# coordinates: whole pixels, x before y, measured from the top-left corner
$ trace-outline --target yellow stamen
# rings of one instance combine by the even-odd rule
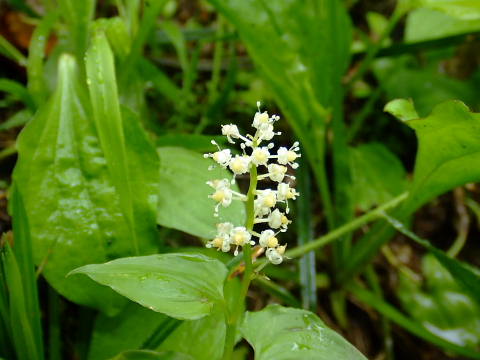
[[[274,236],[270,237],[267,241],[267,247],[272,248],[276,247],[278,244],[278,239],[275,237]]]
[[[223,239],[221,238],[215,238],[214,240],[213,238],[212,245],[217,248],[221,248],[223,244]]]
[[[272,194],[266,195],[263,201],[264,205],[268,207],[272,207],[275,206],[276,202],[275,196]]]
[[[292,162],[296,160],[298,155],[294,152],[292,151],[288,151],[287,156],[287,160],[290,162]]]
[[[225,198],[225,194],[223,190],[218,190],[210,197],[217,202],[222,202]]]

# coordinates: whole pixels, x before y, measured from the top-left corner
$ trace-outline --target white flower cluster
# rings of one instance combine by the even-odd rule
[[[217,228],[217,236],[206,244],[207,248],[213,247],[225,252],[229,252],[233,246],[237,256],[239,248],[247,244],[253,245],[257,244],[252,238],[258,238],[258,245],[264,250],[269,261],[274,264],[279,264],[283,261],[286,245],[280,245],[276,236],[281,232],[285,232],[291,221],[286,217],[289,212],[288,200],[295,200],[299,193],[283,179],[295,177],[287,174],[287,165],[294,169],[298,167],[296,161],[300,156],[298,142],[294,143],[290,148],[280,147],[275,155],[270,153],[275,144],[271,143],[261,146],[264,142],[269,141],[280,132],[274,132],[274,123],[280,119],[277,115],[269,116],[267,112],[260,112],[260,103],[257,102],[258,111],[254,117],[252,126],[256,129],[255,135],[242,136],[235,124],[222,125],[222,134],[226,136],[229,143],[235,144],[235,140],[240,140],[242,155],[232,155],[230,149],[221,149],[217,143],[212,140],[218,151],[204,155],[205,158],[211,158],[220,166],[233,172],[233,179],[219,179],[206,182],[215,190],[209,197],[216,202],[215,211],[215,216],[218,216],[219,206],[228,207],[233,200],[246,201],[248,197],[231,189],[235,176],[249,173],[253,167],[266,169],[266,172],[257,176],[257,180],[268,179],[278,184],[272,189],[254,190],[254,224],[265,223],[272,229],[263,230],[259,233],[241,226],[237,227],[230,223],[218,223]],[[284,212],[275,207],[280,203],[284,204]]]

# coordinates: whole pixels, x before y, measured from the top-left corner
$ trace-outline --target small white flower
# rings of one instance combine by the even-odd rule
[[[258,143],[259,143],[264,140],[268,141],[272,139],[275,135],[279,135],[282,133],[278,132],[277,133],[273,132],[274,128],[272,124],[266,123],[268,124],[262,124],[258,129]]]
[[[288,183],[279,183],[277,189],[277,198],[279,201],[294,200],[295,200],[298,195],[299,197],[299,194],[295,189],[290,187]]]
[[[262,231],[259,237],[259,244],[261,247],[270,248],[274,248],[278,246],[278,240],[275,236],[275,232],[269,229],[267,230]]]
[[[266,190],[261,190],[257,191],[257,200],[261,206],[268,208],[273,208],[276,204],[277,200],[276,196],[276,192],[270,189],[264,189]]]
[[[226,149],[222,150],[217,143],[213,140],[210,142],[217,147],[218,151],[217,152],[204,154],[204,158],[211,158],[220,165],[225,168],[227,167],[232,157],[230,149]],[[213,169],[216,166],[211,166],[210,165],[209,170]]]
[[[215,161],[223,167],[229,166],[228,165],[232,157],[230,149],[223,149],[225,150],[218,151],[212,154],[212,157],[214,161]]]
[[[214,216],[218,216],[218,210],[219,206],[227,207],[231,204],[232,200],[239,200],[244,201],[246,200],[246,196],[242,194],[238,193],[230,188],[230,182],[226,179],[219,180],[207,181],[208,185],[215,189],[215,192],[208,197],[212,199],[218,204],[215,207],[215,211]]]
[[[243,246],[247,244],[253,245],[256,243],[253,241],[251,241],[251,235],[247,230],[245,227],[235,227],[232,231],[230,239],[231,243],[232,244],[237,246],[235,250],[234,255],[237,256],[238,254],[238,248],[239,246]]]
[[[282,182],[285,176],[287,169],[285,166],[276,164],[272,164],[268,165],[268,175],[272,181],[281,182]]]
[[[269,179],[279,183],[275,189],[254,190],[254,224],[268,224],[271,228],[263,231],[259,234],[242,226],[235,227],[232,223],[226,222],[217,224],[217,234],[215,238],[207,243],[207,247],[214,248],[226,252],[235,247],[234,255],[238,255],[239,248],[246,245],[256,245],[251,236],[257,236],[259,244],[265,251],[266,256],[272,264],[279,264],[283,262],[286,245],[280,246],[277,238],[277,234],[286,230],[291,221],[280,210],[275,208],[278,202],[286,203],[285,213],[289,212],[289,200],[294,200],[299,194],[287,183],[282,182],[285,177],[295,178],[287,173],[287,164],[294,168],[298,167],[296,160],[300,157],[298,143],[296,141],[291,148],[281,147],[275,155],[270,155],[275,143],[270,142],[265,146],[261,146],[262,141],[268,141],[281,132],[274,132],[274,124],[280,117],[276,115],[271,116],[260,110],[260,102],[257,102],[258,111],[254,116],[252,125],[256,130],[253,136],[249,134],[243,136],[236,125],[232,124],[222,125],[222,134],[227,137],[228,142],[235,144],[234,140],[240,140],[240,147],[243,154],[234,156],[229,149],[222,150],[216,142],[212,140],[212,144],[216,145],[218,151],[203,155],[207,158],[212,158],[216,163],[225,168],[229,168],[234,173],[233,180],[229,183],[228,179],[214,180],[207,183],[214,189],[214,193],[209,196],[217,203],[215,207],[215,216],[218,216],[218,210],[220,206],[229,206],[233,200],[247,201],[247,196],[231,189],[235,176],[247,173],[259,166],[266,166],[268,171],[257,176],[257,180]],[[276,159],[276,163],[268,164],[270,159]],[[247,147],[252,149],[247,155]]]
[[[229,167],[234,174],[237,175],[247,173],[249,170],[251,159],[249,156],[245,155],[237,155],[233,158],[232,158],[229,164]]]
[[[218,236],[227,235],[228,237],[231,233],[234,227],[235,226],[231,223],[229,222],[225,222],[223,223],[219,223],[216,225],[218,234]]]
[[[226,207],[230,205],[232,200],[232,194],[233,196],[231,189],[227,188],[223,188],[215,191],[210,197],[211,198],[215,201],[219,203],[221,203],[222,206]]]
[[[282,245],[284,246],[279,246],[276,248],[268,248],[266,251],[266,256],[271,263],[275,265],[277,265],[283,262],[284,255],[286,247],[286,245]]]
[[[243,246],[249,242],[251,238],[251,234],[249,233],[245,227],[236,227],[232,229],[231,236],[231,240],[232,244],[239,246]]]
[[[252,151],[251,158],[251,162],[257,166],[261,165],[265,165],[266,167],[270,156],[270,154],[268,150],[268,147],[257,147]]]
[[[216,250],[222,250],[220,251],[226,252],[230,251],[231,246],[230,243],[230,238],[227,236],[218,236],[211,241],[206,244],[207,249],[208,248],[212,248],[213,247],[218,249]]]
[[[296,152],[299,151],[298,142],[295,142],[291,148],[290,149],[284,148],[286,147],[281,147],[278,149],[277,156],[278,163],[284,165],[290,165],[294,169],[298,168],[298,163],[294,162],[298,158],[302,156]]]
[[[261,112],[259,111],[255,113],[254,118],[252,125],[253,127],[257,129],[265,124],[269,124],[271,121],[269,116],[267,112]]]
[[[265,207],[262,202],[257,199],[255,199],[254,204],[254,212],[256,217],[260,217],[261,218],[264,216],[268,215],[271,211],[269,207]]]
[[[281,228],[284,230],[286,230],[288,226],[291,222],[279,209],[275,209],[275,210],[271,212],[268,218],[268,223],[271,228],[276,229]]]
[[[231,139],[234,138],[240,138],[240,134],[237,126],[233,124],[226,124],[228,125],[223,125],[221,126],[222,130],[222,134],[226,136],[229,143],[235,144],[235,142]]]

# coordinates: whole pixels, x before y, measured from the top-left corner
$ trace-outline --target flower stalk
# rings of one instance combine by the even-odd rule
[[[243,258],[245,266],[240,293],[233,307],[226,316],[227,330],[224,354],[224,359],[230,359],[233,351],[238,324],[242,316],[242,310],[254,272],[254,266],[252,256],[252,246],[256,247],[255,253],[260,254],[264,253],[269,262],[276,265],[281,264],[285,258],[286,245],[280,245],[277,235],[286,231],[291,222],[288,218],[289,208],[288,202],[295,199],[299,194],[291,185],[295,177],[287,173],[289,167],[295,170],[298,166],[297,159],[301,156],[298,141],[289,147],[279,147],[275,155],[270,152],[275,146],[273,142],[265,144],[281,133],[274,131],[274,123],[280,119],[278,115],[269,116],[267,112],[260,112],[260,103],[257,102],[258,110],[255,114],[252,125],[255,130],[255,135],[242,135],[236,125],[231,124],[222,125],[222,134],[226,136],[228,142],[232,144],[239,140],[242,154],[233,156],[230,149],[222,149],[215,141],[211,143],[217,147],[218,151],[204,155],[205,158],[211,158],[216,164],[209,167],[211,169],[218,165],[233,172],[233,179],[214,179],[206,183],[215,190],[209,197],[216,203],[214,217],[220,217],[220,209],[231,205],[232,201],[244,201],[246,205],[246,221],[244,226],[236,226],[229,222],[218,222],[217,227],[217,234],[215,238],[207,243],[207,247],[228,253],[233,247],[235,257],[239,252],[239,248],[243,249]],[[248,192],[244,195],[232,189],[231,185],[235,183],[235,176],[250,173],[250,182]],[[257,189],[258,181],[263,181],[273,184],[273,188]],[[258,232],[253,230],[256,223],[270,228]],[[258,173],[259,168],[264,168],[266,172]],[[278,205],[284,206],[284,210],[279,210]]]

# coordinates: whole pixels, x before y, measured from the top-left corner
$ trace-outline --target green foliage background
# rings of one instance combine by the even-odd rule
[[[0,359],[250,359],[344,359],[425,357],[427,353],[480,359],[480,282],[478,237],[480,161],[479,62],[480,6],[477,1],[441,0],[389,1],[381,6],[366,0],[212,0],[187,3],[173,0],[51,0],[37,1],[10,0],[0,9],[19,15],[29,32],[28,49],[24,49],[8,25],[1,32],[0,135],[8,143],[0,152],[2,194],[8,194],[8,220],[1,222],[0,261]],[[257,99],[270,111],[282,115],[280,144],[301,143],[302,159],[296,182],[301,195],[293,211],[294,225],[285,236],[289,241],[288,260],[278,267],[267,266],[255,277],[246,303],[235,301],[243,294],[237,272],[242,266],[240,258],[204,248],[220,220],[243,226],[246,216],[244,205],[237,203],[215,219],[207,179],[232,176],[222,169],[206,170],[213,163],[201,153],[215,151],[211,138],[224,147],[226,141],[218,136],[221,124],[234,123],[244,130],[252,120]],[[240,309],[241,318],[234,334],[235,352],[227,358],[229,317]],[[431,232],[421,223],[430,208],[450,215],[430,220],[442,231]],[[421,344],[404,349],[405,337]],[[375,338],[364,345],[355,328],[366,338]],[[245,189],[245,179],[240,179],[234,187]]]

